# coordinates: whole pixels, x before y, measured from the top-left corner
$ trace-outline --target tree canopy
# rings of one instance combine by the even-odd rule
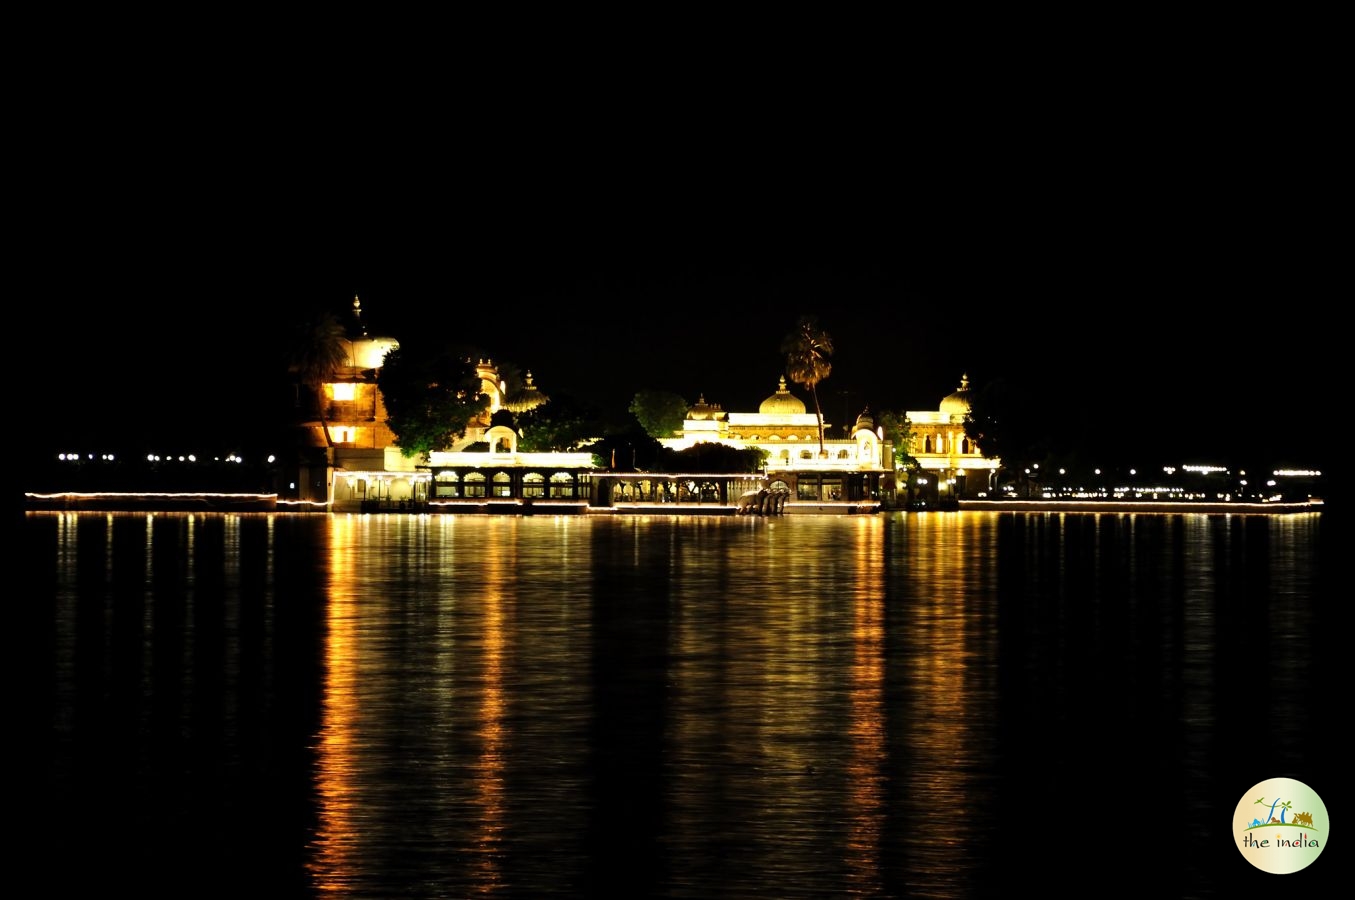
[[[714,473],[756,473],[760,472],[769,455],[768,451],[759,447],[737,448],[717,442],[702,442],[680,450],[666,450],[661,454],[654,471],[674,473],[691,472]]]
[[[403,343],[388,354],[377,377],[388,415],[387,421],[404,456],[410,457],[450,448],[466,431],[471,421],[488,409],[490,399],[481,392],[481,382],[473,362],[448,348],[414,347]]]
[[[884,439],[892,443],[894,448],[895,468],[912,469],[918,466],[917,460],[911,455],[912,423],[905,412],[886,410],[875,416],[877,424],[883,429]]]
[[[605,429],[601,412],[595,405],[566,394],[559,394],[546,403],[516,415],[519,449],[530,452],[566,452],[579,450],[599,437]]]
[[[348,347],[346,330],[332,311],[325,310],[316,313],[295,330],[289,354],[289,368],[299,384],[306,388],[323,429],[327,445],[333,445],[327,417],[328,412],[323,393],[323,386],[334,379],[338,370],[348,362]]]
[[[682,428],[689,406],[686,400],[676,393],[656,390],[642,390],[635,394],[629,406],[629,411],[638,421],[647,434],[655,438],[674,437]]]
[[[599,440],[583,448],[593,453],[597,466],[623,471],[660,471],[658,461],[666,454],[671,452],[662,447],[659,442],[644,431],[637,422],[633,421],[624,429],[610,430]]]
[[[1041,462],[1058,449],[1057,433],[1046,404],[1041,403],[1029,386],[1017,380],[1000,377],[988,382],[971,396],[970,407],[964,422],[966,435],[974,441],[985,458],[1001,458],[1004,468],[1023,468],[1027,463]]]

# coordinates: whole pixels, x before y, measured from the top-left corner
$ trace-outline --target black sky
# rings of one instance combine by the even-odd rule
[[[868,94],[746,75],[731,86],[638,73],[628,78],[451,87],[432,108],[406,97],[346,107],[337,95],[303,107],[226,82],[186,109],[172,90],[143,104],[117,104],[114,92],[84,96],[81,109],[100,137],[97,151],[58,138],[90,132],[65,121],[54,138],[30,132],[17,192],[21,409],[39,447],[130,430],[166,441],[256,413],[275,373],[270,369],[281,335],[317,306],[345,311],[356,293],[375,332],[437,332],[533,371],[540,388],[622,407],[635,391],[654,387],[748,411],[773,390],[781,370],[780,340],[801,313],[815,314],[837,342],[833,375],[821,385],[825,413],[834,423],[861,410],[934,408],[961,378],[1020,377],[1045,388],[1050,402],[1103,409],[1092,419],[1106,442],[1179,445],[1183,455],[1236,451],[1317,463],[1326,460],[1342,338],[1335,314],[1348,282],[1333,275],[1343,245],[1333,227],[1331,126],[1266,85],[1217,86],[1209,98],[1121,78],[1073,91],[988,85],[944,101],[916,86],[879,84]],[[200,391],[220,401],[203,410]]]

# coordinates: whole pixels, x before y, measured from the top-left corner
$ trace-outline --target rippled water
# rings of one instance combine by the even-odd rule
[[[105,888],[306,897],[981,897],[1017,890],[1085,897],[1125,884],[1152,887],[1158,896],[1212,896],[1259,883],[1234,846],[1229,817],[1241,794],[1261,779],[1286,774],[1321,790],[1335,776],[1335,598],[1324,574],[1323,516],[952,513],[770,518],[28,513],[22,521],[21,651],[37,687],[32,746],[46,784],[27,830],[64,860],[47,873],[55,890],[95,872]]]

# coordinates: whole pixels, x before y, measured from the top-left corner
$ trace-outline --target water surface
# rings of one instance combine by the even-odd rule
[[[64,861],[47,871],[55,889],[96,872],[105,888],[306,897],[982,897],[1029,885],[1064,896],[1139,884],[1162,896],[1218,896],[1269,878],[1246,864],[1232,843],[1231,810],[1251,784],[1282,774],[1335,792],[1335,608],[1322,515],[1264,516],[933,512],[772,518],[75,513],[28,513],[21,523],[20,646],[35,703],[30,735],[43,798],[20,822]],[[1306,870],[1283,887],[1312,885]]]

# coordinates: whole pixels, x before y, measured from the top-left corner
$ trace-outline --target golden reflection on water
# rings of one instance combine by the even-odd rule
[[[281,825],[241,831],[267,851],[256,870],[308,878],[314,894],[351,897],[599,894],[598,883],[638,896],[987,896],[1049,868],[997,831],[1031,790],[1062,788],[1067,767],[1080,790],[1122,793],[1124,772],[1099,781],[1102,759],[1145,761],[1122,737],[1152,728],[1165,756],[1133,785],[1177,779],[1181,821],[1200,835],[1213,835],[1223,753],[1254,738],[1254,722],[1265,722],[1268,761],[1297,770],[1333,745],[1330,707],[1316,699],[1336,668],[1324,640],[1336,600],[1323,598],[1318,518],[1055,515],[950,512],[883,516],[684,520],[668,517],[245,516],[44,514],[27,519],[36,556],[32,604],[44,611],[52,710],[50,777],[77,818],[101,820],[112,796],[165,838],[187,821],[219,828],[188,836],[206,879],[238,864],[236,826],[257,810]],[[1227,700],[1239,668],[1276,660],[1253,693]],[[142,833],[125,827],[123,839],[119,855],[147,844]],[[261,786],[259,772],[287,776]]]
[[[1026,680],[1028,655],[1078,660],[1081,620],[1096,622],[1105,591],[1085,595],[1083,577],[1144,579],[1165,565],[1180,573],[1181,621],[1151,641],[1162,660],[1181,671],[1182,710],[1207,728],[1216,666],[1208,635],[1216,628],[1205,561],[1184,563],[1229,536],[1196,522],[1144,523],[1028,517],[1004,539],[997,513],[963,512],[848,518],[672,520],[335,516],[330,521],[323,713],[316,747],[317,819],[309,866],[320,893],[350,893],[374,874],[410,870],[468,896],[608,878],[591,868],[621,845],[664,870],[635,875],[676,894],[760,894],[768,885],[833,884],[860,896],[891,896],[903,889],[967,896],[999,848],[1000,759],[1013,751],[1013,731],[999,732],[999,542],[1026,572],[1014,602],[1011,643],[1008,677]],[[1298,619],[1273,623],[1276,634],[1305,629]],[[1152,548],[1153,557],[1119,549],[1137,542]]]
[[[885,606],[883,525],[879,519],[871,519],[871,526],[858,530],[852,551],[858,576],[844,599],[851,604],[853,613],[849,734],[852,752],[847,761],[849,825],[846,847],[847,864],[853,889],[868,895],[881,891],[881,840],[886,803],[884,792],[886,751],[885,702],[884,610]]]
[[[483,620],[484,633],[482,691],[479,716],[481,748],[474,764],[476,802],[479,818],[473,843],[475,883],[479,893],[492,893],[494,885],[503,880],[499,859],[499,848],[504,827],[505,799],[505,749],[511,742],[505,712],[504,661],[506,643],[504,605],[509,602],[504,583],[516,577],[514,541],[498,543],[499,552],[486,553],[484,560],[487,571]]]
[[[883,858],[905,852],[921,870],[939,878],[961,866],[976,773],[989,743],[982,736],[992,641],[975,639],[971,617],[988,615],[981,585],[991,564],[991,547],[978,546],[982,525],[961,516],[766,521],[545,523],[514,519],[393,525],[413,530],[398,541],[430,544],[398,563],[372,554],[375,541],[362,517],[333,517],[323,720],[317,746],[318,821],[310,866],[320,892],[346,891],[371,862],[373,834],[391,828],[381,797],[365,796],[381,755],[371,745],[392,714],[381,706],[390,628],[400,609],[372,593],[371,576],[357,567],[423,566],[419,583],[446,582],[433,596],[435,641],[431,691],[439,695],[429,728],[470,731],[425,778],[447,786],[443,805],[459,818],[434,835],[460,854],[462,886],[471,893],[490,893],[507,882],[505,828],[512,811],[506,772],[540,747],[541,737],[515,733],[511,707],[532,708],[544,724],[574,727],[590,688],[557,684],[568,671],[585,680],[592,577],[630,579],[663,546],[668,642],[665,745],[664,842],[689,861],[747,845],[746,886],[793,877],[805,864],[827,867],[864,896],[883,892]],[[530,585],[529,572],[547,567],[578,602],[554,606]],[[608,553],[570,569],[559,564],[579,538],[605,541]],[[561,810],[582,810],[588,801],[558,776]],[[647,642],[653,631],[640,621],[616,624],[622,637]],[[886,640],[893,620],[902,654],[891,659]],[[890,578],[909,584],[901,599],[887,597]],[[887,696],[890,675],[905,686]],[[887,831],[890,819],[917,823]],[[672,872],[679,883],[702,874]],[[563,737],[544,731],[547,746]]]
[[[351,517],[334,517],[330,520],[329,545],[330,580],[328,602],[325,679],[322,721],[318,737],[316,769],[316,791],[319,822],[313,842],[312,872],[316,889],[324,893],[344,892],[353,879],[357,860],[361,857],[359,816],[362,808],[359,749],[356,745],[360,667],[356,606],[359,601],[353,569],[356,554],[351,552],[357,520]]]
[[[977,799],[987,793],[977,782],[987,775],[995,741],[990,732],[996,668],[996,587],[992,577],[996,555],[990,513],[965,512],[907,515],[896,535],[899,571],[910,589],[894,602],[902,602],[899,634],[907,648],[901,655],[906,727],[902,736],[908,760],[905,819],[917,824],[905,831],[909,856],[920,881],[944,883],[971,864],[981,842],[979,831],[988,813]]]
[[[504,834],[508,811],[507,768],[527,753],[515,730],[510,707],[570,710],[570,704],[527,694],[526,677],[566,679],[573,667],[561,659],[577,655],[578,644],[561,638],[556,626],[529,627],[537,612],[519,613],[519,600],[540,602],[554,598],[531,591],[532,574],[547,568],[557,571],[568,541],[557,534],[519,541],[519,519],[460,521],[456,518],[335,516],[329,529],[329,578],[323,710],[316,751],[317,819],[308,867],[318,892],[344,894],[363,887],[374,859],[407,853],[409,867],[437,872],[454,860],[458,881],[470,893],[495,893],[506,880]],[[524,651],[542,657],[523,664]]]
[[[671,755],[666,793],[671,821],[667,840],[691,866],[673,874],[680,886],[709,877],[704,865],[723,866],[717,883],[735,894],[835,872],[864,896],[879,892],[886,775],[883,521],[863,519],[748,523],[744,536],[722,536],[715,556],[688,551],[670,578],[682,588],[675,600],[670,677],[674,697],[669,726]]]
[[[316,888],[323,893],[344,893],[361,880],[362,869],[383,851],[369,845],[397,824],[374,820],[389,813],[380,797],[368,796],[381,766],[426,765],[436,774],[455,765],[430,753],[425,759],[399,760],[373,745],[391,713],[379,689],[368,688],[394,668],[392,644],[380,633],[382,618],[393,614],[385,597],[370,593],[372,578],[356,568],[373,560],[364,547],[366,522],[360,517],[333,517],[330,533],[331,580],[329,594],[325,689],[316,765],[318,820],[310,866]],[[480,672],[464,680],[475,684],[479,697],[457,696],[458,648],[454,639],[434,651],[430,702],[445,714],[451,705],[476,702],[475,726],[478,750],[469,765],[471,789],[470,881],[479,893],[491,893],[502,879],[500,846],[505,812],[504,758],[513,738],[506,722],[505,671],[506,635],[504,606],[510,602],[506,585],[516,578],[514,540],[486,540],[474,563],[483,576],[479,589],[465,601],[476,605],[477,637],[466,661],[480,666]],[[434,597],[433,623],[442,634],[459,598]],[[494,523],[512,529],[512,522]]]

